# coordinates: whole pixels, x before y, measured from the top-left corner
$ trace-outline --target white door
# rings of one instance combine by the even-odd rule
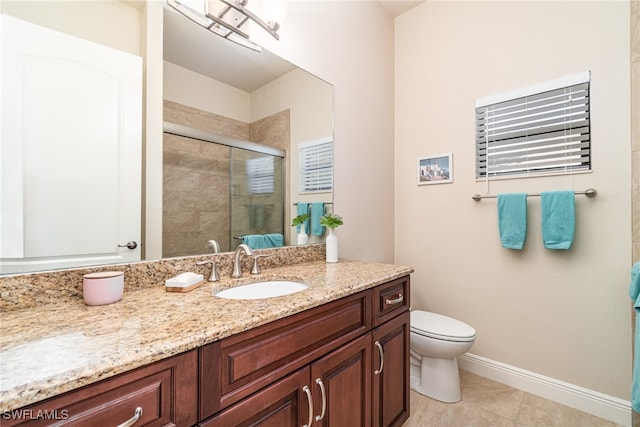
[[[140,259],[141,195],[142,61],[139,57],[23,21],[3,14],[0,21],[2,56],[1,94],[2,104],[0,158],[0,224],[1,228],[0,273],[25,272],[88,265],[136,261]],[[136,241],[136,249],[118,246]]]

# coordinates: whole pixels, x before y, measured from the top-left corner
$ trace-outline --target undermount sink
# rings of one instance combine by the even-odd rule
[[[271,280],[267,281],[256,282],[244,285],[237,286],[223,290],[214,294],[217,297],[228,299],[258,299],[269,298],[287,295],[301,291],[308,288],[308,285],[300,282],[285,280]]]

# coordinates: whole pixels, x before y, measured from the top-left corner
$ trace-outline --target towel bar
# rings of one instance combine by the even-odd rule
[[[331,205],[334,203],[330,202],[324,202],[325,205]],[[297,202],[292,204],[295,206],[299,205],[298,204]]]
[[[594,198],[597,194],[597,190],[596,190],[592,188],[589,188],[583,191],[575,191],[575,194],[580,195],[585,195],[589,198]],[[474,194],[471,198],[475,201],[479,201],[484,198],[497,198],[497,195],[486,195]],[[540,193],[527,193],[527,196],[540,196]]]

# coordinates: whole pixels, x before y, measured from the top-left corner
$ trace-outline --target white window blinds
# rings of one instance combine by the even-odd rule
[[[249,194],[259,194],[274,193],[274,177],[275,173],[273,156],[266,156],[246,160],[246,167],[248,179],[248,188]]]
[[[500,96],[476,101],[476,178],[522,175],[549,172],[559,173],[580,170],[587,170],[591,169],[590,143],[589,72],[534,87],[538,91],[522,96],[514,97]]]
[[[331,191],[333,186],[333,141],[323,140],[300,144],[299,148],[300,192],[322,192]]]

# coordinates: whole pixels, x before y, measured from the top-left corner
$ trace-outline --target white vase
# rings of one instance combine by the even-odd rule
[[[297,239],[297,244],[300,245],[307,244],[308,242],[308,236],[306,232],[305,222],[304,224],[304,222],[300,224],[300,231],[298,232]]]
[[[328,234],[325,239],[326,245],[326,263],[334,263],[338,262],[338,237],[335,233],[335,230],[332,228],[328,228]]]

